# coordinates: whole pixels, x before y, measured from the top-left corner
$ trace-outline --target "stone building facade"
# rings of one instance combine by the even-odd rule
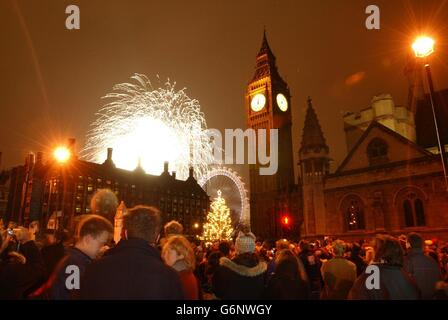
[[[405,73],[409,81],[409,106],[397,106],[389,94],[383,94],[373,97],[370,105],[356,113],[346,113],[343,118],[348,154],[334,173],[329,171],[330,148],[327,144],[311,99],[308,99],[297,168],[297,184],[292,184],[294,173],[289,169],[272,177],[260,177],[256,170],[251,170],[250,180],[251,198],[251,226],[254,232],[262,237],[279,238],[282,234],[281,216],[287,211],[294,221],[293,234],[301,238],[317,239],[329,236],[352,240],[370,237],[378,233],[405,234],[415,230],[427,237],[437,237],[448,240],[448,196],[435,134],[428,103],[429,97],[422,94],[423,84],[419,67],[412,68],[407,68]],[[280,77],[275,64],[275,59],[264,35],[261,49],[258,54],[255,75],[249,83],[246,96],[247,127],[256,129],[263,128],[284,130],[285,124],[289,127],[292,122],[290,114],[290,93],[287,85]],[[283,149],[279,148],[279,160],[290,162],[291,136],[289,132],[282,139]],[[436,102],[441,115],[447,113],[448,89],[436,93]],[[280,92],[285,92],[288,109],[282,112],[274,98]],[[443,118],[442,136],[444,144],[448,144],[446,129],[448,125],[448,117]],[[285,178],[284,172],[289,172],[290,176]],[[274,121],[279,116],[282,121]],[[284,210],[294,206],[294,210]],[[260,188],[267,188],[263,193]]]
[[[31,154],[24,165],[12,168],[8,173],[9,196],[7,208],[3,218],[5,222],[13,221],[19,224],[27,225],[30,221],[39,220],[44,226],[54,216],[60,215],[64,225],[70,225],[70,221],[83,214],[90,213],[90,201],[95,192],[99,189],[109,189],[115,193],[119,202],[123,201],[128,208],[138,205],[156,206],[161,210],[163,223],[173,219],[183,223],[185,234],[190,235],[199,235],[209,209],[210,200],[206,193],[199,185],[193,175],[193,169],[190,169],[190,175],[186,181],[176,179],[175,173],[168,172],[168,163],[164,163],[164,171],[160,176],[146,174],[143,169],[139,166],[133,171],[116,168],[112,158],[112,149],[109,149],[107,159],[101,164],[89,162],[77,158],[73,144],[71,159],[66,163],[60,164],[51,159],[44,161],[40,152],[36,158]]]

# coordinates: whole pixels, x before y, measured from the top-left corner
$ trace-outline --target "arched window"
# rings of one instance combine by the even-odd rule
[[[424,207],[421,199],[417,198],[414,202],[414,207],[417,225],[420,226],[426,225],[425,224]]]
[[[403,202],[404,218],[406,227],[423,226],[425,225],[424,205],[422,200],[413,192],[409,192],[406,196],[405,200]]]
[[[414,224],[413,214],[412,211],[412,206],[410,200],[405,200],[403,204],[404,214],[405,218],[405,222],[406,226],[413,226]]]
[[[345,225],[347,230],[351,231],[356,230],[360,230],[364,229],[364,221],[363,202],[358,196],[352,195],[345,198],[342,204],[342,213],[343,211]]]
[[[368,145],[367,149],[367,153],[369,160],[370,165],[376,165],[383,164],[387,162],[388,162],[388,146],[385,141],[379,138],[374,138]]]

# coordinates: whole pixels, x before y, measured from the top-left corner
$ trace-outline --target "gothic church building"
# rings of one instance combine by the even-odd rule
[[[348,153],[335,172],[330,172],[330,149],[327,144],[311,99],[307,100],[307,108],[299,152],[299,164],[293,164],[291,97],[288,85],[281,77],[276,65],[276,60],[264,33],[261,47],[256,58],[255,72],[247,87],[245,101],[248,128],[261,129],[278,129],[278,172],[270,176],[259,176],[259,163],[250,166],[250,187],[251,227],[254,233],[262,238],[278,238],[282,237],[319,239],[325,236],[351,240],[371,237],[379,233],[398,235],[416,231],[427,237],[437,237],[448,241],[448,196],[440,158],[434,139],[427,139],[429,127],[418,126],[420,119],[416,119],[415,114],[425,113],[427,96],[422,93],[421,78],[416,77],[416,67],[408,78],[419,79],[420,91],[416,90],[415,82],[410,85],[409,107],[396,106],[390,95],[380,95],[373,98],[370,106],[358,112],[344,115],[344,122]],[[443,113],[447,111],[448,91],[439,91],[437,100]],[[448,132],[442,135],[443,143],[448,145]],[[296,184],[294,173],[296,165],[298,174]],[[419,144],[423,137],[426,144]],[[284,216],[291,220],[283,221]]]

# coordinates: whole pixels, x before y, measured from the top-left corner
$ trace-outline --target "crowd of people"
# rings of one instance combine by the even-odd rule
[[[120,242],[114,244],[113,208],[107,200],[103,207],[96,197],[92,202],[92,214],[83,215],[77,223],[73,233],[48,229],[40,230],[38,223],[30,223],[29,227],[9,225],[5,228],[0,224],[0,299],[41,299],[48,300],[94,299],[229,300],[263,299],[270,300],[329,300],[448,299],[448,245],[436,239],[426,240],[416,233],[395,237],[383,234],[368,241],[364,240],[348,242],[336,239],[289,241],[285,239],[271,241],[258,239],[245,226],[238,231],[234,241],[219,241],[208,243],[183,235],[182,223],[171,221],[163,226],[159,210],[153,207],[137,206],[127,211],[124,216]],[[367,269],[374,264],[379,272],[378,285],[372,287],[368,285],[372,273]],[[111,195],[101,191],[107,198]]]

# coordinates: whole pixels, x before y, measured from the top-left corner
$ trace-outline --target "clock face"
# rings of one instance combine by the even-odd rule
[[[284,112],[287,111],[288,107],[288,103],[286,98],[283,94],[279,93],[278,95],[277,93],[276,100],[277,104],[280,110]]]
[[[255,112],[257,112],[263,109],[265,105],[266,101],[266,99],[264,95],[260,93],[259,93],[254,96],[253,97],[251,101],[251,109]]]

